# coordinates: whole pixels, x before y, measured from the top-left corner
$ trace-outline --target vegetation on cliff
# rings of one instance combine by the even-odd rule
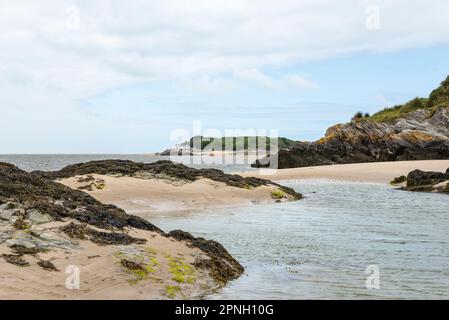
[[[430,94],[429,98],[417,98],[403,105],[386,109],[371,116],[358,113],[350,123],[334,125],[327,130],[324,137],[314,142],[298,142],[288,149],[278,151],[278,168],[288,168],[309,166],[367,162],[442,159],[449,159],[449,76],[440,86]],[[255,167],[270,166],[269,157],[257,161],[252,165]]]
[[[372,115],[368,119],[378,122],[391,122],[399,118],[403,118],[407,116],[410,112],[416,111],[422,109],[429,110],[429,116],[433,115],[433,114],[439,107],[445,108],[449,107],[449,75],[441,84],[438,88],[432,91],[428,98],[416,98],[402,105],[398,105],[390,108],[386,108]]]

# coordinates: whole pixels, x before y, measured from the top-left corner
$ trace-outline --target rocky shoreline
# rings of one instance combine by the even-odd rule
[[[129,251],[141,251],[150,250],[145,246],[152,237],[162,237],[168,240],[182,243],[201,252],[191,264],[180,263],[176,259],[168,263],[173,276],[166,290],[175,292],[162,292],[160,296],[175,297],[177,292],[182,293],[182,285],[195,285],[192,280],[186,281],[187,274],[199,270],[212,279],[216,287],[222,286],[231,280],[238,278],[245,269],[231,256],[222,245],[214,241],[195,237],[183,231],[177,230],[166,233],[146,220],[126,213],[116,206],[103,204],[81,191],[73,190],[48,178],[68,174],[68,170],[51,174],[25,172],[10,164],[0,163],[0,241],[2,262],[16,266],[18,276],[21,269],[36,265],[47,271],[61,271],[59,266],[42,257],[50,252],[79,251],[84,250],[79,242],[89,242],[101,250],[102,247],[113,247],[122,271],[129,272],[131,276],[144,280],[151,274],[155,266],[148,264],[144,254],[130,255]],[[130,235],[134,231],[146,236],[138,237]],[[194,178],[186,175],[185,178]]]
[[[299,142],[287,149],[278,151],[278,169],[301,167],[356,163],[394,161],[449,159],[449,76],[440,86],[430,94],[429,98],[415,99],[404,105],[386,109],[372,116],[364,116],[355,117],[350,123],[334,125],[327,130],[324,137],[314,142]],[[270,167],[269,157],[253,162],[252,167]]]
[[[143,218],[128,214],[117,206],[100,202],[84,191],[72,189],[56,181],[61,179],[79,176],[86,190],[105,188],[104,181],[98,181],[90,175],[97,174],[118,177],[130,177],[148,180],[155,179],[175,183],[192,183],[200,179],[207,179],[244,190],[269,185],[293,200],[301,199],[301,195],[293,190],[264,179],[225,174],[221,170],[209,169],[198,170],[168,161],[160,161],[148,164],[119,160],[105,160],[73,165],[56,172],[25,172],[10,164],[0,163],[0,264],[3,274],[11,273],[8,279],[19,275],[22,268],[33,270],[30,274],[44,272],[63,273],[67,261],[81,256],[94,257],[114,274],[102,273],[94,277],[102,278],[117,277],[126,282],[119,285],[121,294],[125,295],[130,290],[130,297],[139,297],[145,293],[144,287],[153,288],[148,296],[167,298],[190,298],[218,288],[239,277],[244,271],[243,267],[219,242],[195,237],[188,233],[180,230],[165,232]],[[74,297],[60,283],[52,287],[54,298]],[[96,288],[88,288],[84,294],[93,294],[93,298],[103,298],[107,291],[95,294]],[[13,288],[19,295],[23,294],[20,288]],[[36,288],[42,285],[36,276]],[[92,262],[84,261],[86,270]],[[34,297],[30,292],[28,297]]]

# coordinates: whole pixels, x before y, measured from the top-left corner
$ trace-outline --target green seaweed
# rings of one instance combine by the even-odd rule
[[[165,294],[167,297],[172,299],[176,297],[176,294],[182,289],[178,286],[174,286],[168,285],[165,290]]]
[[[274,199],[278,200],[282,199],[286,196],[285,192],[279,189],[275,190],[271,192],[271,197]]]
[[[179,283],[185,283],[192,284],[196,282],[195,269],[187,263],[186,264],[182,258],[173,258],[171,257],[167,260],[169,260],[169,270],[172,275],[172,280]]]

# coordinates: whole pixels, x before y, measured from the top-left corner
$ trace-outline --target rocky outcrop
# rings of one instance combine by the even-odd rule
[[[161,230],[149,222],[139,217],[126,214],[123,210],[114,206],[102,204],[84,192],[73,190],[60,184],[45,178],[37,174],[25,172],[10,164],[0,163],[0,204],[7,204],[6,209],[10,208],[14,209],[14,206],[20,207],[16,211],[21,213],[17,215],[23,219],[28,219],[32,216],[38,213],[47,217],[52,220],[60,221],[66,218],[71,218],[103,229],[131,227],[150,231],[163,232]]]
[[[280,150],[278,154],[278,168],[287,168],[352,163],[387,161],[422,160],[435,159],[449,159],[449,109],[439,108],[432,116],[432,111],[422,109],[410,113],[405,118],[401,118],[392,123],[379,123],[363,119],[344,124],[337,125],[328,129],[325,136],[316,142],[301,142],[287,150]],[[267,166],[263,159],[252,166],[256,167]]]
[[[32,173],[51,180],[94,174],[126,176],[148,179],[154,178],[182,182],[192,182],[202,178],[224,183],[227,185],[240,188],[256,188],[260,186],[272,185],[280,189],[288,195],[294,200],[302,199],[302,195],[291,188],[283,186],[266,179],[251,177],[244,177],[233,174],[227,174],[220,170],[214,169],[197,169],[169,161],[159,161],[152,163],[141,163],[125,160],[104,160],[100,161],[95,161],[68,166],[59,171],[51,172],[45,172],[37,171]]]
[[[287,150],[280,150],[278,154],[278,168],[287,168],[352,163],[387,161],[442,159],[449,159],[449,77],[440,87],[431,94],[429,99],[415,99],[403,106],[398,106],[390,109],[386,109],[371,117],[357,119],[345,124],[338,124],[328,129],[324,137],[314,142],[299,142]],[[269,158],[258,160],[252,166],[259,167],[269,166]]]
[[[169,275],[166,290],[161,296],[175,297],[177,292],[182,292],[184,286],[195,285],[200,290],[205,284],[196,279],[204,272],[219,286],[239,277],[244,270],[240,263],[231,256],[223,246],[214,241],[195,237],[183,231],[177,231],[166,233],[146,220],[129,214],[116,206],[103,204],[82,191],[74,190],[51,180],[51,178],[96,170],[126,174],[142,170],[143,165],[128,163],[122,167],[116,162],[108,162],[109,166],[104,163],[95,165],[91,164],[75,166],[58,173],[27,173],[10,164],[0,163],[0,252],[0,263],[12,264],[19,268],[38,267],[48,271],[58,271],[58,267],[43,258],[53,252],[58,252],[59,256],[76,252],[82,252],[85,242],[91,243],[88,250],[108,255],[100,258],[112,262],[116,261],[132,278],[129,282],[133,285],[142,280],[156,281],[160,287],[163,280],[154,276],[160,268],[161,275]],[[168,245],[166,249],[149,247],[156,238],[162,238],[154,243],[176,242],[200,252],[193,254],[195,261],[188,265],[185,259],[192,259],[192,254],[185,258],[179,256],[182,252],[171,253]],[[114,250],[94,250],[91,246],[114,247]],[[55,255],[55,261],[67,261]],[[109,275],[105,274],[103,281],[107,281]],[[155,167],[163,171],[160,164]],[[185,178],[193,178],[186,173]]]
[[[419,170],[415,170],[411,172],[407,175],[406,185],[404,189],[410,191],[434,192],[445,193],[449,193],[449,167],[445,173],[439,172],[427,172]]]

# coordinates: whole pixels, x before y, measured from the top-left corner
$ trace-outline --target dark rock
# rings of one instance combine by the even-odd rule
[[[407,181],[407,177],[403,175],[404,176],[400,176],[393,179],[390,183],[391,184],[399,184]]]
[[[449,192],[448,187],[444,188],[444,187],[440,189],[436,188],[436,185],[449,180],[449,174],[446,170],[446,173],[438,172],[427,172],[419,170],[414,170],[408,174],[407,179],[406,190],[411,191],[416,191],[439,192]]]
[[[43,260],[41,260],[36,264],[48,271],[59,271],[54,265],[52,262]]]
[[[121,259],[120,262],[121,265],[128,270],[134,272],[139,272],[137,273],[141,275],[145,275],[149,272],[147,268],[146,269],[143,263],[134,262],[130,260],[126,259]]]
[[[62,231],[71,237],[82,240],[87,239],[97,244],[102,245],[127,245],[135,243],[140,244],[146,243],[146,240],[132,237],[125,233],[109,232],[103,232],[95,230],[89,228],[85,225],[71,223],[60,228],[61,232]]]
[[[324,137],[314,142],[299,142],[285,150],[280,150],[277,155],[279,169],[288,168],[353,163],[389,161],[421,160],[440,159],[449,159],[449,76],[440,86],[430,94],[429,98],[416,98],[406,104],[383,110],[370,117],[356,117],[350,123],[334,125],[327,130]],[[274,166],[267,157],[254,162],[252,167],[261,167]]]
[[[185,241],[192,246],[198,248],[209,256],[209,259],[197,259],[194,264],[197,267],[209,270],[209,274],[217,281],[224,283],[237,278],[244,272],[243,266],[229,254],[227,250],[218,242],[211,240],[207,240],[200,237],[196,238],[186,232],[179,230],[175,230],[168,233],[168,236],[180,241]]]
[[[329,129],[324,137],[312,143],[304,142],[299,142],[288,150],[280,150],[278,154],[278,168],[288,168],[353,163],[414,160],[449,159],[449,136],[441,133],[448,128],[441,127],[432,122],[433,118],[445,118],[449,122],[449,114],[446,109],[438,109],[434,116],[417,126],[415,123],[421,112],[415,112],[409,115],[404,119],[398,119],[394,124],[373,122],[368,120],[354,121],[347,124],[337,125]],[[265,160],[265,167],[267,159],[262,159],[251,166],[260,167]]]
[[[27,254],[34,255],[41,252],[46,252],[47,250],[39,248],[34,248],[36,247],[30,248],[22,245],[18,245],[16,244],[9,247],[18,255],[23,255]]]
[[[22,204],[26,210],[37,210],[44,214],[47,214],[56,220],[61,220],[66,217],[73,218],[82,222],[106,229],[115,227],[121,229],[125,227],[132,227],[145,230],[163,233],[161,230],[149,222],[139,217],[126,214],[124,210],[112,205],[107,205],[103,204],[87,194],[81,191],[74,190],[61,184],[52,181],[39,174],[25,172],[10,164],[0,163],[0,199]],[[17,227],[27,227],[22,224]]]
[[[11,264],[13,264],[17,266],[24,267],[29,266],[29,263],[22,258],[22,255],[8,254],[2,254],[1,257],[7,262]]]

